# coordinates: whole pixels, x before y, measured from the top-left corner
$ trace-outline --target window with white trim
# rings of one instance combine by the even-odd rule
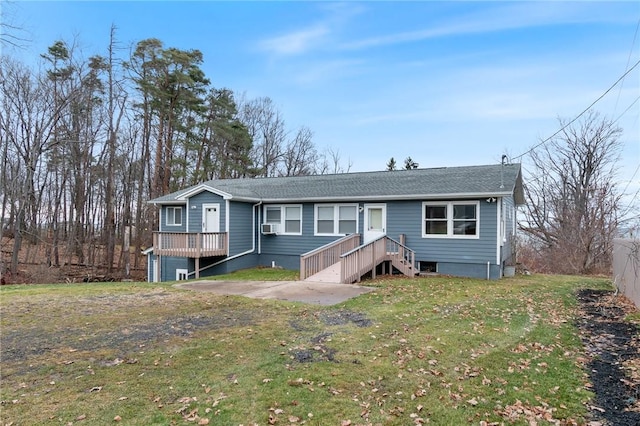
[[[166,207],[166,226],[182,226],[182,207]]]
[[[478,218],[479,208],[479,202],[475,201],[460,201],[456,202],[423,202],[423,223],[422,232],[424,238],[479,238],[479,222]]]
[[[356,233],[358,228],[358,204],[315,204],[315,226],[314,231],[315,235],[344,235]]]
[[[278,234],[302,235],[302,205],[266,205],[264,208],[264,223],[275,225],[277,235]]]

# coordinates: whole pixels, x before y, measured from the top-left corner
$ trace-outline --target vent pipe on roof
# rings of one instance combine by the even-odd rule
[[[504,168],[505,162],[508,158],[507,155],[503,154],[502,156],[501,163],[501,178],[500,189],[503,189],[504,187]]]

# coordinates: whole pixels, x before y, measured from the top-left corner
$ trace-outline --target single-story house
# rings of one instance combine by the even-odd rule
[[[514,259],[514,239],[516,232],[516,207],[524,203],[520,164],[489,165],[286,177],[212,180],[148,201],[159,208],[159,229],[154,234],[153,244],[148,250],[148,281],[171,281],[216,275],[256,266],[276,266],[300,271],[302,279],[341,261],[341,281],[347,283],[356,282],[367,274],[396,272],[411,276],[421,273],[435,273],[491,279],[503,277],[504,267]]]

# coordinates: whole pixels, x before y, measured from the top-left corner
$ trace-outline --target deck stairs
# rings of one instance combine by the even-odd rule
[[[349,283],[360,282],[363,276],[370,273],[375,279],[377,267],[381,264],[390,265],[406,276],[413,277],[417,274],[415,258],[415,252],[403,244],[387,236],[383,236],[367,243],[358,245],[361,237],[357,234],[353,234],[307,253],[301,256],[300,279],[317,282],[328,282]]]

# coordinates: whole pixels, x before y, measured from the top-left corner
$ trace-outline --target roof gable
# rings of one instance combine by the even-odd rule
[[[224,199],[228,199],[232,198],[232,195],[226,192],[222,191],[210,186],[204,183],[189,188],[182,192],[175,200],[184,200],[205,191],[211,192],[224,198]]]

